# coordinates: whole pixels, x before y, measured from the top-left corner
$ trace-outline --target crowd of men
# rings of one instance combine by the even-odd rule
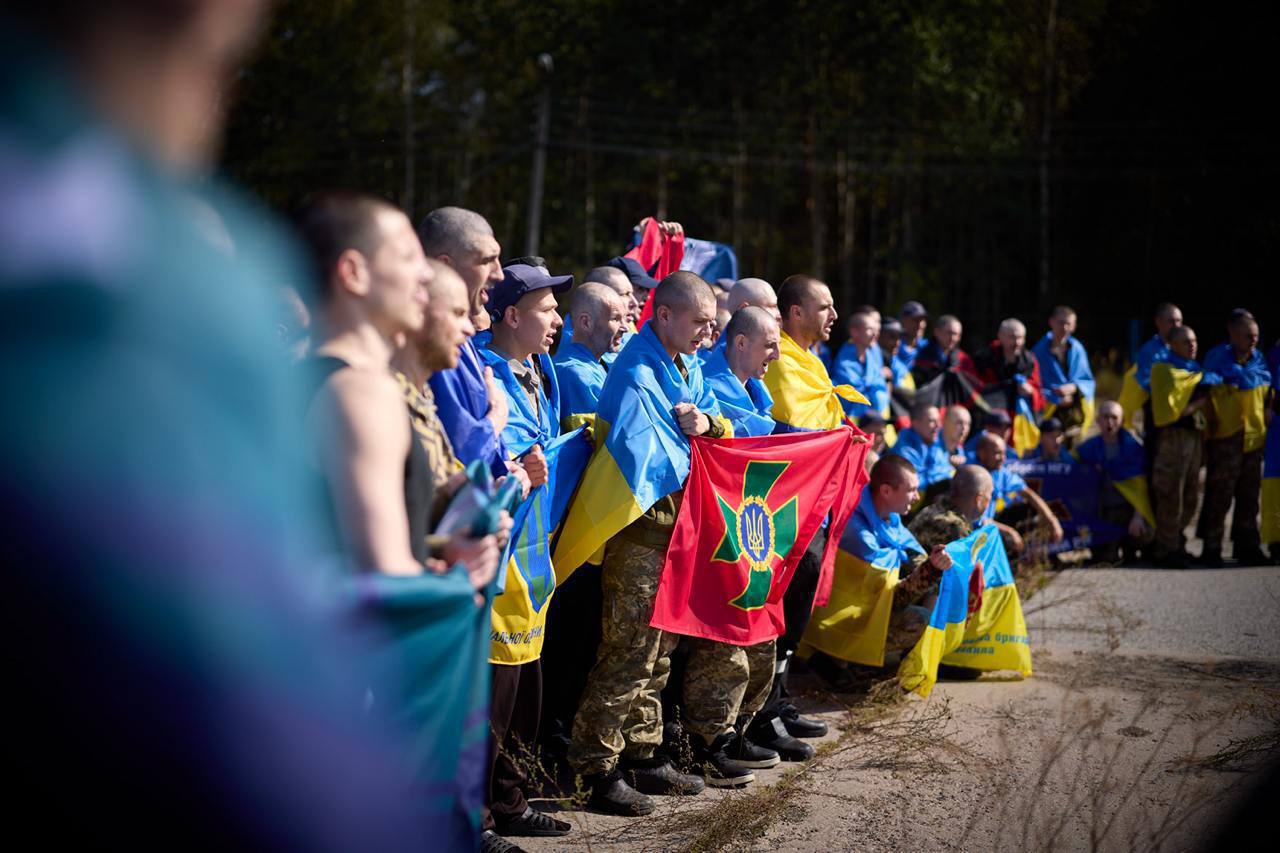
[[[835,683],[847,662],[823,650],[815,603],[825,543],[898,572],[886,647],[901,654],[922,636],[926,602],[950,564],[945,545],[992,521],[1015,553],[1063,538],[1055,513],[1005,462],[1017,452],[1100,471],[1099,515],[1124,528],[1124,557],[1147,550],[1158,565],[1187,565],[1184,531],[1199,507],[1200,562],[1221,565],[1229,510],[1234,561],[1259,564],[1275,554],[1273,506],[1259,529],[1259,496],[1277,373],[1277,350],[1262,358],[1257,319],[1241,309],[1226,319],[1226,340],[1197,362],[1197,338],[1175,305],[1162,305],[1118,402],[1099,400],[1072,309],[1054,309],[1044,338],[1028,349],[1025,324],[1010,318],[973,358],[961,349],[962,321],[909,301],[894,319],[863,305],[850,315],[847,344],[831,339],[839,317],[829,286],[809,275],[710,284],[688,270],[655,278],[633,258],[615,257],[576,284],[535,257],[508,259],[481,213],[442,207],[415,224],[391,203],[354,192],[315,197],[296,223],[309,259],[296,263],[292,239],[243,201],[191,181],[213,151],[224,84],[261,25],[253,4],[90,4],[50,0],[1,30],[0,169],[0,372],[12,410],[3,448],[5,562],[12,567],[4,630],[16,700],[6,710],[22,777],[14,826],[65,839],[196,837],[213,846],[401,849],[458,837],[425,820],[423,804],[467,788],[467,748],[371,723],[395,718],[397,695],[366,662],[382,645],[335,617],[319,580],[333,565],[354,580],[417,579],[462,584],[467,610],[490,622],[489,663],[463,690],[489,685],[482,848],[518,850],[509,837],[566,835],[571,825],[529,805],[541,785],[525,756],[538,753],[588,791],[590,808],[635,817],[654,811],[653,797],[750,784],[755,769],[808,759],[827,728],[791,703],[787,680],[798,658]],[[658,477],[595,549],[558,544],[555,577],[520,579],[502,557],[522,531],[507,514],[485,527],[442,523],[477,468],[524,499],[556,482],[559,440],[582,426],[599,455],[608,434],[637,429],[632,446],[661,450],[635,427],[646,420],[712,439],[858,427],[855,440],[873,443],[866,488],[847,528],[818,530],[784,594],[785,630],[776,640],[745,647],[671,634],[649,626],[663,558],[680,508],[682,481]],[[449,793],[404,774],[405,753],[455,756]],[[268,351],[272,307],[287,309],[282,354]],[[382,587],[358,582],[342,592],[363,601]],[[937,398],[941,377],[970,398]],[[410,660],[404,681],[431,682]],[[532,546],[551,549],[552,531],[540,531]],[[672,761],[687,738],[692,760]],[[459,719],[458,742],[476,721]]]
[[[1262,445],[1274,383],[1259,351],[1257,320],[1241,309],[1227,319],[1227,340],[1197,363],[1196,336],[1173,304],[1156,309],[1157,335],[1141,352],[1125,393],[1136,406],[1096,400],[1093,374],[1069,306],[1052,310],[1044,337],[1028,348],[1026,325],[1013,317],[1000,323],[995,339],[972,358],[960,348],[961,321],[945,314],[929,329],[925,306],[913,301],[887,322],[871,305],[853,311],[842,346],[832,339],[839,318],[827,284],[796,274],[775,287],[756,277],[716,286],[685,270],[656,281],[636,260],[621,256],[589,272],[575,288],[571,276],[551,274],[541,257],[500,262],[501,249],[486,219],[473,211],[448,206],[429,213],[416,229],[393,205],[368,196],[336,193],[312,202],[301,222],[318,274],[311,353],[301,364],[319,370],[307,420],[342,541],[353,564],[392,574],[430,572],[463,562],[479,595],[497,572],[510,520],[494,536],[432,535],[468,464],[482,462],[498,480],[517,477],[525,494],[555,478],[544,447],[584,423],[598,445],[607,432],[634,429],[619,413],[630,408],[669,413],[686,436],[739,437],[860,425],[870,480],[857,513],[844,531],[819,531],[786,591],[786,631],[778,640],[745,648],[653,629],[650,618],[684,483],[657,485],[639,515],[609,531],[601,554],[574,554],[555,574],[569,576],[544,613],[526,613],[529,631],[499,631],[499,611],[524,606],[503,594],[494,601],[486,850],[514,850],[511,836],[567,834],[571,825],[528,804],[536,785],[524,757],[537,754],[582,783],[592,808],[625,816],[650,813],[653,795],[693,795],[708,785],[739,788],[755,779],[752,770],[809,758],[825,726],[799,714],[787,697],[787,676],[797,651],[833,686],[846,683],[845,663],[805,643],[825,538],[836,535],[850,553],[889,553],[900,572],[887,644],[890,654],[907,652],[921,636],[928,613],[920,608],[950,563],[943,547],[983,523],[995,523],[1013,554],[1062,541],[1063,528],[1047,502],[1005,463],[1020,456],[1099,470],[1098,516],[1125,531],[1121,542],[1094,548],[1097,562],[1145,556],[1159,566],[1188,566],[1185,530],[1197,508],[1201,447],[1209,470],[1200,518],[1201,564],[1221,566],[1224,519],[1234,500],[1233,558],[1248,565],[1265,563],[1258,524]],[[965,403],[912,398],[945,372],[980,392]],[[693,761],[676,768],[672,733],[691,740]],[[656,385],[635,380],[637,365],[662,376]],[[1018,447],[1022,426],[1039,432],[1033,446]]]

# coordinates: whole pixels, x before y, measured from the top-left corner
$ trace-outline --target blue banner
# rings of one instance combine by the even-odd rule
[[[1101,519],[1097,516],[1100,487],[1100,473],[1091,466],[1065,462],[1038,460],[1010,460],[1005,463],[1006,468],[1021,475],[1028,485],[1046,501],[1060,521],[1064,534],[1062,542],[1050,545],[1050,551],[1054,552],[1087,548],[1118,540],[1126,533],[1124,529]]]

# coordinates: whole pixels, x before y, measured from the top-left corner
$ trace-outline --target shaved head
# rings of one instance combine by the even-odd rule
[[[728,300],[725,307],[732,315],[745,305],[755,306],[767,309],[777,307],[777,298],[772,287],[767,281],[757,278],[745,278],[736,282],[729,291]]]
[[[678,271],[670,274],[660,282],[653,294],[653,305],[655,313],[659,308],[666,307],[678,312],[691,309],[704,303],[708,299],[714,302],[714,292],[707,282],[695,273],[688,271]]]
[[[979,494],[985,494],[990,495],[993,489],[993,483],[990,473],[980,465],[968,464],[959,467],[950,481],[950,496],[958,501],[970,499]]]
[[[574,341],[588,348],[596,358],[618,349],[626,326],[627,310],[623,298],[606,285],[595,282],[585,282],[573,291],[570,300],[570,312],[574,325]]]
[[[587,281],[574,290],[570,299],[570,312],[575,317],[584,313],[596,319],[603,318],[611,308],[618,297],[613,290],[601,283]]]
[[[778,327],[771,313],[762,308],[746,305],[733,314],[724,332],[727,341],[731,342],[739,335],[745,335],[750,339],[754,340],[764,335],[769,331]]]
[[[629,293],[631,284],[625,273],[614,267],[603,266],[592,269],[583,279],[584,283],[597,283],[607,286],[616,293],[621,293],[624,287]]]
[[[484,238],[494,236],[491,226],[483,216],[473,211],[458,207],[442,207],[428,213],[420,225],[418,231],[425,252],[430,256],[448,255],[453,256],[467,253],[475,250]]]

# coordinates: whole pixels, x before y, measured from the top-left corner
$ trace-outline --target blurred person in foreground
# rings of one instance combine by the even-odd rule
[[[4,637],[7,685],[22,701],[6,703],[7,764],[23,769],[11,800],[10,831],[55,846],[101,845],[107,837],[150,848],[196,838],[201,846],[270,849],[421,849],[430,838],[476,840],[408,788],[409,733],[362,707],[362,697],[387,693],[370,668],[370,648],[319,595],[328,568],[314,548],[325,533],[321,504],[308,485],[298,426],[303,394],[276,344],[274,288],[305,281],[299,254],[271,218],[215,184],[199,182],[215,155],[229,81],[260,29],[264,4],[255,2],[51,2],[5,7],[0,33],[0,377],[9,398],[0,462],[6,507],[0,530],[7,580]],[[68,797],[68,780],[88,795]]]

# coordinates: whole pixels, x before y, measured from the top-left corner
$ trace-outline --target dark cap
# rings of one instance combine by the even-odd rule
[[[1063,425],[1060,419],[1051,416],[1045,419],[1040,425],[1041,432],[1059,432],[1063,431]]]
[[[882,320],[881,326],[880,330],[882,334],[886,333],[900,335],[904,334],[904,329],[899,320],[895,318],[890,317]]]
[[[1007,428],[1012,425],[1012,421],[1008,413],[1002,409],[996,409],[988,413],[983,422],[984,426],[997,426]]]
[[[514,264],[503,268],[504,279],[495,285],[490,292],[487,308],[492,321],[499,322],[507,307],[513,306],[526,294],[541,289],[548,288],[557,293],[565,292],[573,285],[573,275],[553,276],[543,267],[537,267],[524,264]]]
[[[658,281],[649,274],[639,262],[633,259],[624,257],[615,257],[608,261],[606,265],[611,267],[618,268],[625,273],[633,286],[651,290],[658,286]]]
[[[873,411],[868,411],[860,417],[858,423],[861,428],[865,428],[885,426],[886,422],[884,418],[880,413]]]
[[[925,317],[929,316],[927,311],[920,301],[911,300],[903,304],[899,316],[902,318],[912,318]]]

